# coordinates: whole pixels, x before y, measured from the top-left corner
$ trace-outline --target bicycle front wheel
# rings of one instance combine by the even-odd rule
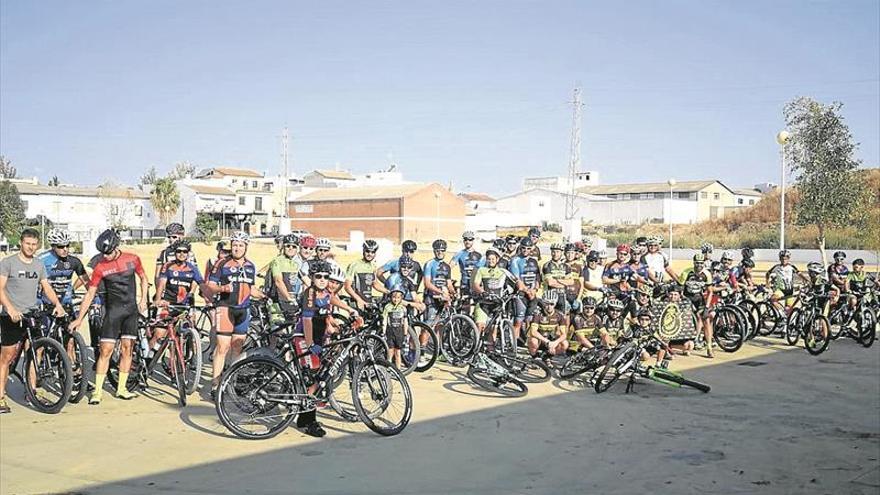
[[[803,318],[801,316],[802,309],[796,307],[789,316],[785,329],[785,341],[791,346],[796,345],[800,337],[802,322]]]
[[[169,355],[172,369],[173,379],[178,396],[178,400],[180,407],[185,407],[187,398],[186,375],[186,368],[182,352],[182,342],[171,342],[169,350]]]
[[[63,334],[65,348],[66,348],[71,365],[73,383],[69,402],[74,403],[79,402],[85,394],[89,380],[89,368],[87,365],[87,349],[83,336],[77,332],[69,333],[65,331]]]
[[[868,307],[863,307],[857,316],[857,320],[859,332],[859,342],[863,347],[867,348],[871,347],[876,337],[877,327],[877,315],[875,311]]]
[[[735,352],[740,349],[743,343],[746,331],[744,321],[742,321],[738,312],[731,307],[723,306],[717,310],[713,320],[713,338],[720,348],[726,352]]]
[[[822,315],[817,315],[803,330],[804,334],[803,336],[805,349],[812,355],[818,355],[826,350],[831,340],[830,331],[830,325],[826,317]]]
[[[201,377],[203,361],[203,356],[201,348],[202,343],[199,332],[194,328],[189,326],[185,326],[181,328],[179,336],[180,337],[185,373],[184,373],[187,395],[194,393],[198,387]]]
[[[392,436],[400,433],[407,425],[412,417],[413,401],[410,388],[404,376],[400,371],[385,360],[376,360],[370,362],[362,363],[355,371],[352,381],[352,398],[360,420],[373,431],[384,436]]]
[[[520,380],[526,383],[542,383],[550,380],[551,374],[550,368],[540,359],[532,358],[527,358],[511,357],[507,355],[490,355],[492,359],[509,370],[514,375]]]
[[[65,349],[56,340],[49,338],[40,338],[33,342],[32,347],[26,350],[27,354],[23,376],[28,400],[36,409],[44,413],[55,414],[61,411],[70,398],[73,381],[70,360]]]
[[[465,315],[457,314],[451,316],[442,327],[439,337],[441,344],[441,350],[449,364],[460,367],[465,365],[476,353],[479,348],[480,342],[479,333],[475,323],[471,318]]]
[[[432,328],[422,322],[417,322],[412,325],[420,336],[421,350],[416,369],[419,372],[424,372],[430,369],[435,363],[440,352],[439,348],[438,337]]]
[[[255,356],[248,359],[236,362],[223,375],[217,390],[216,403],[216,410],[221,423],[235,435],[247,439],[264,439],[274,437],[288,426],[300,410],[290,400],[300,391],[294,378],[284,365],[275,359],[262,356]]]
[[[498,376],[472,364],[468,369],[467,374],[468,378],[480,387],[490,391],[496,392],[509,397],[521,397],[526,395],[528,391],[527,385],[513,376]]]
[[[602,393],[608,390],[620,377],[625,372],[632,368],[639,356],[634,347],[627,345],[612,353],[608,361],[598,374],[594,384],[594,388],[597,393]]]

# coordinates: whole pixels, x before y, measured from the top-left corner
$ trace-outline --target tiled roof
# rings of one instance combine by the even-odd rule
[[[220,195],[225,196],[233,196],[236,194],[231,190],[224,187],[213,186],[199,185],[184,185],[187,187],[200,194]]]
[[[240,168],[228,167],[215,167],[203,170],[196,174],[196,177],[217,176],[238,176],[245,177],[262,178],[263,174],[253,170]]]
[[[742,188],[740,189],[734,189],[734,193],[738,195],[742,195],[760,197],[764,194],[754,189],[746,188]]]
[[[467,201],[478,201],[493,202],[497,200],[485,193],[459,193],[458,196]]]

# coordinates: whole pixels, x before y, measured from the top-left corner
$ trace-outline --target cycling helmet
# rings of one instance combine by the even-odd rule
[[[517,244],[519,243],[519,239],[516,235],[510,234],[504,237],[507,244]]]
[[[329,240],[329,239],[322,237],[323,238],[318,238],[316,241],[316,248],[321,249],[331,249],[331,244]]]
[[[648,242],[648,238],[644,236],[641,236],[636,238],[634,244],[637,246],[641,247],[646,246]]]
[[[754,250],[752,248],[746,247],[741,250],[741,255],[743,259],[749,259],[753,258],[754,254]]]
[[[230,238],[230,242],[231,242],[239,241],[249,245],[249,236],[246,232],[240,231],[238,231],[233,234]]]
[[[658,235],[653,235],[648,237],[647,242],[647,246],[653,245],[657,245],[657,246],[661,245],[663,241],[663,237]]]
[[[701,252],[705,255],[710,254],[714,251],[714,247],[711,243],[707,242],[703,242],[700,247]]]
[[[741,262],[741,266],[742,266],[746,268],[753,268],[756,266],[755,265],[754,261],[750,258],[744,258]]]
[[[589,296],[582,298],[582,307],[585,308],[594,308],[597,306],[597,302],[595,298],[590,296]]]
[[[332,265],[330,273],[330,280],[335,281],[341,284],[345,282],[346,278],[345,274],[341,268],[337,265]]]
[[[810,274],[817,275],[824,273],[824,268],[822,264],[818,262],[810,262],[807,266],[808,271]]]
[[[858,265],[860,266],[864,266],[865,264],[864,260],[861,258],[857,258],[853,260],[852,265],[854,266]]]
[[[365,240],[362,246],[362,250],[364,251],[368,251],[373,252],[377,251],[379,247],[377,242],[376,241],[371,239],[366,239],[368,240]]]
[[[846,254],[842,251],[836,251],[833,255],[833,259],[837,262],[846,259]]]
[[[580,253],[586,253],[588,248],[587,244],[581,241],[578,241],[573,244],[575,250]]]
[[[57,228],[53,228],[48,232],[47,236],[47,240],[50,245],[54,246],[65,245],[69,245],[71,241],[69,234],[65,231],[61,229]]]
[[[506,244],[504,240],[499,238],[500,239],[495,239],[492,243],[492,247],[498,250],[503,251],[505,250]]]
[[[630,246],[627,244],[619,244],[616,249],[616,253],[620,254],[621,253],[630,253],[631,251]]]
[[[537,227],[531,227],[528,231],[528,236],[536,236],[540,237],[541,233],[541,230]]]
[[[309,276],[312,276],[316,274],[331,274],[331,267],[329,263],[325,261],[316,259],[309,262]]]
[[[401,246],[403,251],[413,253],[417,251],[417,245],[414,241],[410,240],[405,240],[402,244]]]
[[[725,250],[722,254],[721,258],[722,262],[724,260],[729,260],[733,261],[734,260],[734,256],[733,252],[729,250]]]
[[[297,245],[299,244],[298,240],[296,236],[292,234],[289,234],[284,236],[283,235],[282,242],[284,245]]]
[[[315,248],[317,243],[315,238],[314,237],[309,235],[304,237],[300,240],[300,244],[302,248]]]
[[[637,295],[644,295],[650,297],[652,294],[652,292],[647,286],[643,285],[639,287],[635,290],[635,291]]]
[[[593,243],[592,239],[588,237],[583,237],[581,241],[581,243],[586,247],[584,248],[588,249],[592,247]]]
[[[176,241],[170,246],[173,252],[179,249],[183,249],[187,251],[191,251],[191,243],[188,241],[182,239],[177,241]]]
[[[637,313],[637,318],[641,318],[645,317],[653,319],[653,315],[649,309],[645,308],[641,308]]]
[[[600,253],[598,251],[592,250],[587,254],[586,258],[588,262],[592,261],[596,261],[598,262],[600,257]]]
[[[541,295],[540,302],[542,308],[545,312],[549,312],[551,309],[555,309],[558,299],[557,295],[546,292]]]
[[[175,222],[167,225],[166,230],[165,228],[166,235],[184,235],[185,229],[183,225],[179,223]]]
[[[445,251],[447,248],[447,242],[442,239],[438,239],[432,242],[432,250],[440,250]]]
[[[692,259],[694,263],[704,263],[706,260],[705,256],[701,253],[695,253]]]
[[[784,257],[789,257],[790,259],[791,254],[789,250],[785,249],[779,251],[778,255],[780,259]]]
[[[407,254],[403,254],[405,255],[400,256],[398,260],[398,265],[400,269],[409,269],[413,268],[414,264],[413,259]]]
[[[280,247],[283,244],[284,240],[284,236],[282,235],[277,235],[274,239],[274,243],[278,246]]]
[[[555,250],[559,250],[560,251],[564,250],[564,245],[561,243],[552,243],[550,247],[551,251]]]
[[[500,251],[495,246],[491,246],[493,247],[490,247],[486,250],[485,255],[487,257],[491,254],[493,254],[498,257],[500,258]]]
[[[616,299],[612,299],[608,301],[607,306],[609,310],[615,310],[622,311],[624,308],[624,303],[620,300]]]
[[[228,251],[230,250],[230,246],[224,241],[219,241],[216,245],[216,251]]]
[[[535,243],[534,242],[530,237],[526,236],[521,239],[520,244],[521,247],[534,247]]]
[[[118,247],[120,243],[120,238],[117,232],[112,229],[107,229],[98,236],[95,242],[96,249],[101,253],[107,255],[112,254]]]
[[[724,271],[724,267],[720,261],[713,261],[710,265],[710,271],[715,272],[720,272]]]
[[[565,252],[577,252],[578,250],[575,244],[570,242],[565,244],[564,249]]]
[[[465,240],[474,240],[475,236],[473,231],[464,231],[462,234],[462,239]]]
[[[390,289],[389,294],[391,294],[397,292],[404,296],[405,292],[405,291],[402,285],[403,284],[396,284]]]

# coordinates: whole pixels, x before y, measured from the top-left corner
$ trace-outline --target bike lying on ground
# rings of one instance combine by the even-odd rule
[[[24,342],[20,344],[16,355],[9,367],[10,375],[19,378],[25,386],[27,400],[37,410],[44,413],[54,414],[61,411],[70,398],[73,385],[73,374],[69,357],[65,348],[53,338],[44,337],[44,321],[48,315],[41,311],[30,311],[22,315],[21,325],[26,329]]]

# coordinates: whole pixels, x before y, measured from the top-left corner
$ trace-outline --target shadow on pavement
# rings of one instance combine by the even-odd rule
[[[880,484],[880,385],[877,380],[878,350],[838,344],[836,358],[815,359],[800,351],[782,352],[687,371],[685,375],[713,386],[709,395],[688,389],[675,389],[645,380],[639,381],[633,394],[625,394],[622,382],[602,396],[564,380],[566,394],[505,402],[495,407],[413,423],[401,434],[387,439],[373,434],[357,423],[334,423],[332,428],[345,432],[345,436],[101,485],[78,488],[77,493],[265,493],[388,494],[477,493],[529,494],[536,493],[876,493]],[[181,419],[190,426],[215,436],[229,433],[204,427],[214,415],[213,405],[181,413]],[[438,393],[449,393],[445,388],[459,389],[457,380],[436,388]]]

